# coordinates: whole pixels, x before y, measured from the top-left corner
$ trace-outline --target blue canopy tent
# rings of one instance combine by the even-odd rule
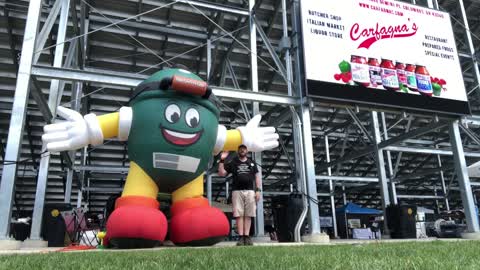
[[[345,238],[351,238],[350,231],[349,220],[353,221],[361,227],[370,225],[369,223],[371,218],[377,216],[382,215],[382,211],[375,209],[369,208],[365,208],[358,205],[350,202],[344,206],[336,209],[337,225],[338,233],[340,237]]]
[[[354,203],[349,202],[345,206],[336,209],[336,214],[344,214],[342,213],[350,214],[354,214],[373,215],[381,215],[382,211],[376,209],[366,208],[360,206]]]

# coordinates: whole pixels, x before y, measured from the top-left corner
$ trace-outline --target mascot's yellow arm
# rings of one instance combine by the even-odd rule
[[[225,151],[237,151],[239,146],[242,144],[242,140],[240,131],[233,129],[235,130],[227,130],[227,134],[225,143],[223,149]]]
[[[97,116],[104,138],[111,138],[116,137],[118,136],[119,128],[119,115],[121,115],[117,112],[113,113],[107,114],[101,116]]]

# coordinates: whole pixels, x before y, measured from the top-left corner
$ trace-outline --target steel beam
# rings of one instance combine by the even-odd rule
[[[268,167],[264,176],[265,180],[270,175],[275,167],[276,164],[279,160],[282,154],[282,151],[277,151],[274,158],[272,160],[272,164]],[[291,134],[284,142],[280,136],[279,141],[283,151],[284,152],[286,153],[287,159],[290,167],[292,168],[294,167],[290,160],[290,158],[287,152],[285,147],[289,144],[293,136],[293,134]]]
[[[428,148],[420,147],[414,147],[394,146],[389,146],[384,148],[384,150],[388,150],[394,152],[419,153],[417,154],[430,154],[447,155],[451,156],[454,153],[450,150],[445,150]],[[480,153],[476,152],[464,152],[465,157],[480,158]]]
[[[390,199],[393,204],[397,204],[396,189],[395,184],[393,180],[393,168],[391,156],[391,152],[390,151],[386,151],[387,158],[388,172],[389,181],[390,185],[389,184],[390,192]],[[383,133],[383,137],[384,141],[389,139],[387,125],[385,114],[384,112],[381,112],[381,117]]]
[[[75,166],[73,169],[76,171],[85,171],[96,172],[115,173],[128,173],[129,169],[129,167],[122,167],[104,166]]]
[[[340,176],[333,176],[317,175],[315,178],[320,181],[331,180],[329,179],[341,182],[368,182],[366,183],[373,182],[379,182],[379,179],[377,178],[365,177],[360,177]]]
[[[370,142],[373,142],[373,140],[372,138],[365,127],[363,125],[361,121],[357,116],[351,109],[347,108],[346,110],[348,113],[352,118],[363,134],[368,138]]]
[[[61,2],[61,10],[56,42],[54,60],[53,66],[58,68],[62,67],[65,43],[68,19],[70,0],[57,0],[57,2]],[[49,98],[48,103],[50,110],[55,117],[56,113],[56,109],[58,102],[59,96],[61,97],[60,91],[62,91],[60,81],[56,79],[51,81],[49,94]]]
[[[283,124],[288,123],[289,119],[290,121],[292,117],[292,112],[291,108],[287,107],[281,111],[278,116],[274,117],[270,117],[267,122],[267,126],[271,126],[278,127],[282,125]]]
[[[212,44],[210,39],[207,39],[207,44],[206,48],[207,52],[207,79],[210,78],[211,68],[212,70],[211,52],[212,48]],[[201,57],[199,60],[199,63],[203,62],[202,61]],[[197,73],[199,73],[199,68],[197,68]]]
[[[381,199],[382,204],[382,208],[384,215],[384,234],[388,236],[389,232],[387,225],[386,209],[390,204],[390,199],[387,179],[386,175],[383,151],[379,146],[381,143],[381,137],[379,124],[378,117],[378,113],[372,110],[371,115],[372,131],[373,135],[374,145],[375,158],[378,176],[379,181],[380,185],[380,192],[382,200]]]
[[[257,28],[254,21],[254,14],[255,0],[249,0],[249,30],[250,28],[249,37],[250,61],[250,70],[251,88],[253,93],[258,93],[259,89],[258,80],[258,73],[257,50]],[[255,232],[257,236],[263,237],[265,235],[264,228],[264,207],[263,194],[260,193],[260,198],[257,204],[255,224],[256,228]],[[258,152],[253,154],[255,160],[258,165],[258,170],[260,174],[261,187],[263,190],[262,167],[262,153]],[[260,113],[259,103],[254,101],[253,106],[253,116]],[[244,106],[244,111],[248,117],[248,115],[245,104]],[[232,76],[234,74],[232,69]]]
[[[332,179],[328,179],[329,186],[330,200],[330,205],[332,216],[334,232],[334,237],[336,238],[338,237],[337,224],[335,210],[336,210],[335,205],[335,191]],[[325,151],[326,161],[330,163],[330,158],[329,143],[328,136],[325,136],[324,140],[325,144]],[[328,167],[327,172],[328,170],[328,176],[332,176],[331,167]]]
[[[234,39],[233,39],[228,47],[228,51],[225,53],[219,66],[220,66],[221,77],[220,78],[220,84],[223,84],[225,74],[226,66],[226,62],[229,58],[230,55],[233,51],[235,46],[236,40],[238,40],[241,36],[243,32],[243,30],[239,30],[241,31],[238,31],[233,35]],[[242,18],[237,19],[237,24],[235,28],[236,29],[242,27],[245,23]],[[209,78],[209,82],[213,80],[213,78]],[[211,76],[215,76],[215,74],[211,74]]]
[[[340,123],[334,124],[331,128],[326,131],[325,131],[324,135],[327,136],[333,133],[337,130],[344,128],[346,128],[351,125],[352,121],[351,120],[347,120],[347,121]]]
[[[214,19],[215,23],[209,22],[209,24],[207,28],[207,33],[208,40],[211,40],[211,37],[215,28],[219,25],[223,25],[224,19],[224,13],[218,12],[217,13]],[[216,65],[215,65],[218,53],[219,45],[219,41],[214,48],[213,54],[213,58],[210,50],[210,60],[213,64],[213,65],[207,75],[207,81],[210,85],[210,79],[212,79],[212,74],[216,73],[215,72]],[[203,54],[203,50],[201,50],[200,52],[201,56]],[[200,62],[201,64],[201,58],[200,60],[199,64]],[[227,0],[223,0],[224,2]]]
[[[41,159],[37,183],[37,188],[34,205],[30,238],[35,240],[40,239],[40,235],[43,218],[43,214],[48,177],[49,163],[51,154],[43,155]],[[58,68],[62,66],[66,34],[68,23],[70,4],[70,0],[57,0],[57,2],[61,2],[61,8],[56,43],[54,61],[53,66]],[[64,83],[61,84],[59,80],[51,80],[50,89],[48,102],[48,106],[53,115],[56,115],[56,110],[60,99],[62,94],[60,93],[63,89]],[[67,195],[67,190],[71,195],[71,184],[66,190],[65,195]],[[46,152],[46,145],[42,144],[42,152]],[[73,57],[73,54],[69,57]]]
[[[41,88],[39,82],[34,78],[32,78],[31,92],[30,92],[32,96],[36,102],[41,113],[44,119],[47,123],[51,123],[53,117],[50,111],[46,100],[42,92],[41,93]],[[8,35],[9,37],[9,44],[12,57],[17,73],[19,69],[19,64],[17,58],[17,54],[15,49],[14,38],[12,31],[11,23],[9,17],[9,12],[6,8],[4,9]],[[58,5],[57,3],[54,4]]]
[[[407,139],[422,135],[444,127],[448,125],[448,122],[440,122],[438,123],[434,123],[421,128],[418,128],[414,130],[382,142],[377,145],[378,149],[393,151],[394,148],[389,146],[403,141]],[[322,170],[328,167],[332,167],[340,163],[361,157],[374,152],[376,150],[371,147],[367,147],[367,148],[351,153],[330,163],[324,163],[318,166],[316,170]],[[378,115],[377,118],[378,121]]]
[[[459,121],[455,121],[451,123],[449,128],[450,138],[454,155],[455,167],[461,195],[468,229],[468,232],[472,233],[476,233],[480,231],[479,226],[478,218],[472,192],[470,181],[468,174],[466,162],[459,129]]]
[[[423,135],[445,127],[450,123],[446,121],[440,121],[442,122],[433,123],[429,125],[410,131],[406,133],[389,139],[379,144],[379,148],[384,148],[391,145],[404,141],[408,139]]]
[[[308,221],[311,235],[317,235],[321,233],[321,228],[319,220],[319,205],[314,201],[318,196],[315,174],[314,154],[313,147],[311,123],[311,118],[308,98],[304,97],[304,74],[302,43],[300,13],[300,0],[294,0],[292,3],[292,30],[295,37],[292,40],[292,47],[295,48],[295,79],[297,94],[301,100],[301,106],[298,108],[300,117],[296,114],[293,116],[295,120],[294,125],[298,137],[295,143],[298,147],[298,151],[303,162],[297,169],[301,172],[299,182],[302,192],[306,191],[308,198],[313,198],[307,200],[307,196],[303,196],[304,208],[298,221],[295,228],[295,240],[300,242],[300,229],[305,218],[306,210],[308,205]],[[282,5],[284,15],[287,12],[285,4]]]
[[[410,195],[398,194],[397,197],[401,199],[417,199],[432,200],[441,199],[445,198],[443,196],[427,195]]]
[[[454,169],[452,168],[454,167],[446,166],[442,168],[435,168],[423,170],[417,173],[408,173],[405,175],[399,176],[394,179],[395,181],[395,183],[401,183],[402,181],[409,180],[417,178],[428,175],[436,174],[440,172],[443,173],[443,171],[448,171]]]
[[[78,36],[82,34],[81,31],[80,27],[78,26],[79,22],[77,14],[77,9],[76,9],[78,1],[79,0],[71,0],[72,4],[70,5],[71,9],[72,24],[73,26],[75,36]],[[78,52],[77,55],[76,53],[78,66],[83,67],[84,65],[83,61],[84,59],[83,54],[84,54],[82,46],[83,42],[83,41],[82,37],[80,39],[72,41],[70,44],[76,43],[78,48]],[[80,4],[80,13],[82,13],[82,7]],[[140,12],[137,13],[141,13],[141,10]],[[84,4],[84,2],[81,3]]]
[[[123,188],[117,187],[85,187],[84,190],[85,191],[96,193],[119,193],[123,191]]]
[[[447,211],[450,211],[449,201],[448,199],[445,179],[444,172],[443,170],[440,170],[440,177],[441,181],[442,191],[445,197],[444,199],[445,201],[445,206]],[[442,168],[442,163],[440,155],[436,155],[439,168]],[[437,145],[436,147],[438,147]]]
[[[34,66],[32,69],[32,75],[48,78],[70,81],[74,81],[96,83],[117,86],[135,87],[147,77],[145,76],[129,73],[109,72],[102,70],[93,69],[83,70],[59,68],[40,66]],[[297,105],[299,102],[299,98],[282,95],[267,94],[265,93],[212,86],[213,93],[218,97],[231,98],[231,99],[240,100],[255,101],[264,103],[288,105]]]
[[[315,173],[314,155],[311,130],[311,125],[310,112],[309,107],[304,104],[301,106],[302,114],[302,128],[303,142],[304,152],[305,174],[307,182],[307,193],[310,199],[311,198],[317,199],[317,189]],[[309,224],[311,225],[310,229],[312,234],[317,234],[321,233],[321,230],[319,220],[319,216],[318,205],[315,203],[309,203]]]
[[[268,37],[263,30],[260,23],[258,21],[254,15],[253,20],[254,22],[257,27],[257,31],[259,34],[263,42],[275,63],[278,69],[278,71],[288,85],[289,80],[287,77],[287,71],[280,58],[277,54],[275,49],[272,45]]]
[[[393,172],[393,178],[395,177],[399,170],[399,166],[403,155],[403,152],[400,152],[397,156],[395,166]],[[405,131],[408,132],[410,131],[411,126],[412,122],[412,118],[409,118],[407,124]]]
[[[212,176],[211,174],[207,174],[206,177],[206,181],[207,191],[206,189],[207,197],[208,201],[211,206],[212,202]]]
[[[15,190],[15,183],[18,163],[16,163],[20,158],[22,141],[30,87],[31,75],[31,70],[35,49],[35,45],[41,12],[41,0],[30,0],[23,42],[19,68],[17,77],[15,94],[13,103],[8,136],[4,160],[14,162],[7,164],[4,163],[0,186],[0,239],[9,239],[10,233],[10,222],[12,211],[13,201]]]
[[[189,4],[200,7],[212,10],[220,11],[233,14],[247,16],[249,15],[249,11],[247,9],[235,7],[227,5],[217,3],[213,3],[205,1],[195,0],[175,0],[176,2]],[[159,6],[163,3],[157,1],[149,0],[143,0],[143,3],[154,6]]]
[[[42,51],[38,51],[42,49],[45,44],[56,21],[56,20],[61,8],[61,1],[56,1],[51,9],[47,18],[40,33],[38,34],[38,38],[36,39],[35,48],[38,52],[35,52],[33,60],[33,64],[36,64],[41,55]]]
[[[241,89],[237,79],[236,75],[229,59],[226,60],[228,70],[232,80],[233,84],[235,88],[240,90]],[[251,118],[248,108],[244,100],[240,100],[240,104],[246,120],[249,121]]]
[[[293,82],[292,59],[290,50],[286,50],[285,53],[285,57],[287,81],[287,91],[289,96],[293,96],[293,90],[295,86]],[[290,40],[290,37],[288,35],[288,24],[287,15],[286,0],[282,0],[282,23],[283,39],[286,40]],[[273,23],[276,16],[274,15],[271,22],[269,27],[273,27]],[[275,9],[275,14],[278,12],[278,9]],[[272,29],[270,28],[267,32],[267,38],[268,36],[268,32]]]
[[[65,185],[65,195],[64,202],[66,203],[70,203],[71,201],[72,186],[73,182],[73,177],[74,171],[71,169],[70,168],[67,172],[67,179]]]
[[[458,0],[459,6],[462,16],[463,20],[463,24],[465,28],[467,42],[470,52],[470,57],[472,60],[473,67],[476,81],[477,85],[476,86],[478,90],[480,86],[480,72],[478,60],[477,60],[475,47],[472,38],[472,34],[470,30],[468,19],[463,0]],[[480,97],[480,91],[477,90],[477,97]]]
[[[467,134],[469,138],[473,140],[476,144],[480,145],[480,138],[472,131],[467,127],[460,123],[459,126],[461,130],[465,132],[465,134]]]

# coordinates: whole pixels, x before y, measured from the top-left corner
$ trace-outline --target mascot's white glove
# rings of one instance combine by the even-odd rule
[[[56,109],[58,114],[67,120],[67,121],[44,126],[44,134],[42,137],[43,142],[48,145],[47,146],[48,151],[53,152],[58,152],[68,150],[75,150],[87,146],[88,144],[97,145],[102,144],[103,140],[103,134],[95,114],[88,114],[83,117],[76,111],[60,106]]]
[[[274,148],[279,145],[278,140],[279,136],[276,132],[274,127],[259,127],[261,120],[261,115],[257,115],[248,122],[246,126],[241,126],[236,129],[240,131],[242,139],[242,143],[247,147],[248,151],[254,152],[258,152]]]

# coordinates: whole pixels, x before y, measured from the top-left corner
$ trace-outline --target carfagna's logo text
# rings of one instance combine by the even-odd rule
[[[383,39],[402,38],[414,36],[417,33],[418,29],[417,25],[414,23],[410,25],[410,23],[401,25],[395,25],[385,26],[378,23],[373,27],[369,26],[363,26],[356,22],[351,28],[350,32],[350,36],[353,41],[362,41],[358,47],[359,48],[364,48],[368,49],[376,42]],[[410,22],[410,18],[408,21]]]

